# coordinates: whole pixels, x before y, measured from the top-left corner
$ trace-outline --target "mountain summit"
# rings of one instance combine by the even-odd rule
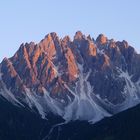
[[[95,40],[79,31],[75,35],[72,41],[69,36],[66,36],[62,39],[59,38],[56,33],[50,33],[42,40],[37,44],[33,42],[22,44],[12,58],[4,58],[0,65],[0,95],[13,104],[22,107],[28,106],[31,110],[38,112],[42,118],[47,118],[47,114],[50,112],[60,116],[66,121],[75,120],[83,120],[92,121],[93,123],[98,121],[105,117],[110,116],[140,103],[140,55],[125,41],[115,41],[112,39],[108,39],[105,35],[101,34]]]

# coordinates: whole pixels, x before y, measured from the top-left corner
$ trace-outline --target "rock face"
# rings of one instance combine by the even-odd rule
[[[32,42],[30,43],[22,44],[13,57],[4,59],[0,65],[0,94],[9,101],[17,105],[23,106],[26,104],[32,109],[36,108],[36,109],[43,118],[46,118],[48,112],[50,111],[61,116],[67,121],[76,119],[85,120],[96,122],[106,116],[112,115],[137,104],[140,102],[139,95],[140,97],[140,55],[125,41],[119,42],[112,39],[110,40],[102,34],[97,37],[96,41],[89,36],[85,37],[79,30],[75,35],[73,41],[67,36],[60,40],[56,33],[50,33],[42,40],[37,44]],[[85,109],[87,112],[85,115]]]

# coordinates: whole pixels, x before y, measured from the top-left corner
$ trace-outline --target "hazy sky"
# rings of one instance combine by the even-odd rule
[[[0,0],[0,62],[4,57],[8,57],[12,56],[19,47],[22,42],[26,42],[35,41],[36,43],[43,39],[46,34],[53,31],[57,32],[60,37],[68,34],[72,37],[78,29],[79,30],[86,34],[91,34],[95,39],[99,33],[105,34],[109,38],[113,38],[117,40],[126,40],[140,52],[140,0]]]

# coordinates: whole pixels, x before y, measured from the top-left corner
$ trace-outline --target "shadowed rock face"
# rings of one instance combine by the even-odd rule
[[[100,103],[101,106],[108,103],[115,105],[121,104],[126,101],[128,96],[139,96],[140,61],[140,55],[136,53],[133,47],[129,46],[125,40],[121,42],[107,39],[106,35],[101,34],[97,37],[96,41],[89,36],[85,36],[79,30],[75,35],[72,41],[69,36],[65,36],[63,39],[59,39],[56,33],[51,33],[46,35],[44,39],[40,41],[40,43],[36,44],[32,42],[30,43],[22,44],[18,50],[13,57],[9,58],[5,58],[0,65],[1,71],[1,81],[0,86],[3,90],[1,82],[6,86],[7,90],[11,91],[14,96],[21,99],[21,96],[26,96],[26,89],[29,89],[31,93],[38,94],[36,95],[44,96],[44,88],[49,96],[65,106],[69,105],[78,95],[78,99],[82,99],[82,94],[88,95],[87,93],[97,98],[95,102],[98,102],[98,100],[102,100]],[[83,87],[84,87],[83,91],[78,89]],[[81,77],[83,78],[81,81]]]

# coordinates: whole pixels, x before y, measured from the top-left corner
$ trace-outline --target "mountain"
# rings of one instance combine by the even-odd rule
[[[62,117],[67,122],[74,120],[85,120],[94,123],[106,117],[108,117],[134,106],[140,103],[140,55],[136,53],[135,49],[129,45],[126,41],[114,41],[113,39],[109,39],[102,34],[99,35],[95,41],[90,35],[86,36],[79,31],[77,31],[72,41],[68,35],[61,39],[54,32],[47,35],[37,44],[33,42],[22,44],[12,58],[4,58],[0,65],[0,96],[16,106],[23,108],[29,108],[30,111],[34,111],[39,114],[43,119],[47,119],[49,113]]]

